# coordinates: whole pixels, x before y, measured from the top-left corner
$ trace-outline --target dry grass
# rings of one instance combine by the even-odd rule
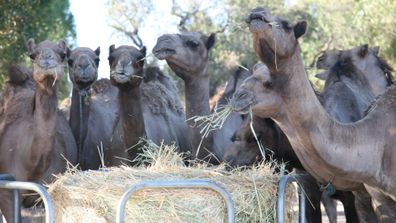
[[[235,203],[236,213],[236,222],[274,222],[277,183],[281,175],[273,175],[270,165],[262,164],[247,170],[236,169],[230,172],[222,165],[214,167],[210,167],[202,163],[192,167],[185,166],[181,154],[177,154],[172,146],[154,146],[147,143],[140,160],[144,165],[137,167],[128,167],[108,168],[101,171],[79,171],[71,169],[50,186],[49,191],[54,201],[56,222],[114,222],[117,204],[123,193],[134,184],[143,180],[207,179],[214,181],[231,193]],[[140,191],[128,202],[126,212],[126,222],[225,222],[226,216],[225,204],[219,195],[208,189],[149,189]]]

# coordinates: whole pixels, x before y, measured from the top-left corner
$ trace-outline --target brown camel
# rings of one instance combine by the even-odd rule
[[[157,68],[148,68],[144,69],[144,65],[146,53],[145,47],[139,50],[131,46],[121,46],[117,48],[114,45],[110,46],[109,59],[111,74],[111,83],[118,88],[119,120],[117,120],[113,133],[111,148],[105,152],[105,156],[107,165],[119,165],[127,160],[133,161],[139,152],[139,148],[138,143],[142,137],[146,137],[157,144],[163,143],[167,144],[171,144],[175,143],[179,150],[183,152],[190,150],[191,147],[188,132],[188,127],[186,123],[182,108],[176,93],[174,83]]]
[[[65,118],[57,108],[57,83],[64,75],[64,60],[66,56],[66,42],[62,40],[57,43],[49,41],[44,41],[36,45],[32,38],[27,42],[29,55],[32,60],[33,66],[32,74],[25,68],[18,66],[11,67],[9,75],[10,79],[6,84],[2,99],[0,121],[0,172],[13,174],[17,180],[28,181],[49,181],[53,180],[52,174],[56,174],[66,170],[66,159],[74,165],[76,161],[77,149],[72,133]],[[13,222],[12,193],[2,190],[0,196],[3,200],[0,204],[0,208],[8,222]]]
[[[215,33],[208,36],[195,32],[184,32],[180,34],[167,34],[162,36],[157,39],[157,44],[153,49],[153,53],[157,58],[166,60],[171,69],[185,82],[186,114],[192,138],[192,153],[199,158],[215,164],[219,162],[229,144],[231,143],[230,139],[233,133],[240,125],[242,121],[240,115],[234,114],[228,119],[225,124],[229,128],[223,128],[204,138],[200,147],[201,139],[200,129],[197,125],[191,118],[195,116],[202,116],[211,114],[209,103],[209,80],[208,67],[209,65],[208,56],[210,49],[214,46],[215,40]],[[199,155],[197,152],[199,147]]]
[[[388,196],[389,200],[375,197],[376,202],[382,203],[382,207],[392,206],[391,201],[396,199],[396,175],[392,174],[396,169],[392,161],[396,156],[392,134],[394,127],[393,107],[396,88],[392,86],[376,101],[365,118],[353,124],[342,124],[331,118],[320,104],[309,84],[300,55],[301,51],[297,39],[305,33],[307,25],[306,21],[298,22],[292,25],[288,22],[272,16],[268,10],[261,8],[256,8],[250,15],[248,20],[254,41],[254,46],[257,56],[266,64],[256,74],[247,79],[236,94],[233,103],[236,110],[244,111],[251,106],[257,115],[273,118],[279,125],[288,137],[297,155],[305,168],[319,181],[325,184],[331,184],[340,189],[356,189],[361,182],[368,188],[375,190],[384,196]],[[349,155],[344,155],[347,150]],[[392,219],[392,214],[387,217]]]
[[[72,129],[77,145],[79,152],[78,158],[79,164],[82,170],[93,169],[97,169],[102,165],[99,150],[110,147],[110,141],[114,124],[116,119],[117,101],[116,99],[117,89],[111,86],[109,79],[102,79],[97,82],[97,76],[99,61],[100,50],[99,46],[95,51],[85,47],[80,47],[73,50],[68,50],[68,55],[69,73],[73,86],[72,96],[70,108],[70,118],[69,123]]]

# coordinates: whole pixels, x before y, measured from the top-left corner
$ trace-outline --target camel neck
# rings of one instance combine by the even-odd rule
[[[70,118],[69,123],[71,127],[74,137],[75,137],[78,150],[78,161],[80,165],[84,168],[85,162],[89,157],[84,157],[84,142],[87,134],[89,113],[90,105],[90,101],[88,90],[82,90],[73,88],[72,93],[70,113]]]
[[[121,123],[124,135],[124,141],[126,148],[130,148],[136,145],[139,141],[141,137],[144,137],[145,133],[145,127],[144,123],[143,110],[141,100],[141,96],[140,87],[131,87],[119,87],[118,97],[119,101],[119,106],[120,118],[119,122]],[[133,152],[137,150],[130,150],[130,154],[134,157]]]
[[[188,119],[195,116],[201,116],[210,114],[209,101],[209,76],[200,77],[193,79],[190,81],[185,81],[185,85],[186,115]]]
[[[337,148],[339,147],[348,148],[349,142],[341,141],[346,137],[328,137],[336,135],[335,131],[339,131],[341,125],[332,119],[321,105],[312,88],[309,82],[299,52],[297,48],[298,52],[288,61],[281,65],[286,69],[279,70],[279,75],[284,75],[289,78],[281,92],[282,101],[285,105],[283,114],[278,115],[276,120],[288,137],[297,155],[305,168],[319,180],[324,183],[333,179],[333,182],[337,187],[347,189],[356,188],[359,184],[348,182],[352,179],[333,178],[342,175],[346,172],[352,172],[356,170],[356,176],[362,176],[362,170],[355,168],[366,164],[359,162],[351,162],[350,158],[351,153],[359,153],[355,150],[350,150],[348,156],[345,155],[345,150]],[[358,181],[359,179],[353,179]]]
[[[195,77],[185,81],[185,92],[186,114],[187,119],[190,119],[195,116],[204,116],[210,114],[209,101],[209,77],[207,74],[207,68],[204,68],[201,74],[193,75],[189,75]],[[200,123],[196,123],[192,120],[189,120],[188,123],[190,127],[190,132],[192,140],[192,145],[193,147],[192,152],[195,157],[198,147],[200,148],[199,151],[198,158],[201,159],[207,158],[209,154],[208,151],[212,151],[212,135],[210,135],[202,141],[202,145],[200,147],[201,141],[202,136],[200,132],[201,128],[196,126]]]
[[[54,146],[56,130],[57,116],[57,104],[56,85],[54,86],[49,86],[45,88],[37,87],[35,95],[35,107],[34,114],[35,128],[32,146],[32,150],[30,154],[30,159],[32,163],[35,163],[35,167],[34,171],[33,176],[39,176],[44,173],[50,164],[51,160],[51,154],[53,150]]]

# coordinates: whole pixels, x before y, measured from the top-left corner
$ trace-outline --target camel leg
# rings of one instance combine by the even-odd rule
[[[14,195],[12,190],[5,190],[1,189],[0,192],[0,196],[1,200],[0,205],[0,209],[5,218],[7,222],[13,223],[14,221]],[[19,218],[19,223],[20,223],[21,217],[20,215]]]
[[[316,180],[310,175],[306,174],[298,176],[298,181],[307,195],[306,204],[306,214],[305,212],[307,222],[310,223],[321,223],[322,221],[321,211],[320,206],[320,201],[322,192],[319,189]]]
[[[396,207],[396,203],[393,199],[379,191],[369,186],[365,185],[365,187],[367,191],[370,195],[372,199],[372,203],[376,214],[378,218],[381,223],[395,222],[396,216],[396,211],[395,213]]]
[[[341,201],[344,207],[344,211],[347,223],[359,223],[359,219],[356,208],[355,203],[355,198],[352,192],[348,191],[338,191],[331,197]]]
[[[322,202],[329,220],[330,223],[337,223],[337,204],[335,200],[327,196],[323,193],[322,192],[321,202]]]
[[[377,223],[379,222],[377,218],[377,216],[373,208],[371,198],[367,191],[366,190],[362,190],[360,191],[353,191],[353,193],[355,197],[355,205],[359,219],[359,222],[364,223],[369,223],[374,222],[372,223]]]

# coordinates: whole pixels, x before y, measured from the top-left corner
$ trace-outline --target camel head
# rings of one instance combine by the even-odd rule
[[[292,24],[281,18],[272,16],[269,10],[261,7],[256,7],[249,15],[246,20],[253,35],[253,43],[255,51],[260,60],[266,64],[271,71],[277,71],[280,65],[281,65],[282,59],[286,59],[290,58],[295,54],[298,47],[297,39],[306,33],[307,25],[307,21],[300,21],[294,24]]]
[[[139,50],[134,47],[130,46],[121,46],[117,48],[112,44],[109,49],[109,56],[108,58],[110,66],[110,78],[113,85],[118,86],[123,86],[128,85],[134,87],[139,86],[142,81],[144,74],[143,70],[146,53],[146,48],[144,47]]]
[[[366,44],[347,50],[331,50],[323,52],[318,59],[317,64],[317,68],[329,70],[330,69],[339,62],[344,60],[348,58],[355,68],[362,72],[362,73],[367,79],[375,94],[377,95],[383,92],[386,87],[392,84],[393,80],[391,74],[393,69],[385,60],[381,59],[378,55],[379,51],[379,47],[373,47],[371,48]],[[324,73],[317,74],[316,77],[323,80],[327,80],[328,72],[322,72]]]
[[[157,40],[156,46],[153,49],[153,54],[159,59],[165,59],[173,71],[184,80],[186,79],[193,78],[197,75],[201,74],[207,75],[205,71],[208,65],[208,55],[209,51],[213,46],[215,42],[215,34],[212,34],[208,37],[200,33],[194,32],[184,32],[180,34],[167,34],[160,36]]]
[[[84,47],[79,47],[71,51],[68,48],[67,53],[70,79],[72,82],[75,88],[80,89],[80,90],[89,88],[93,82],[97,80],[98,74],[99,57],[100,53],[100,46],[94,51],[88,48]]]
[[[32,61],[33,67],[33,78],[36,82],[40,88],[45,89],[51,88],[58,79],[62,79],[64,74],[64,60],[66,56],[67,50],[66,42],[63,39],[56,43],[46,40],[36,45],[34,39],[29,39],[27,43],[28,50],[28,54]]]
[[[281,108],[281,103],[282,101],[280,96],[277,92],[282,88],[283,83],[281,75],[271,75],[269,70],[267,66],[261,63],[259,63],[254,66],[253,70],[253,74],[244,81],[234,94],[230,102],[232,107],[234,111],[241,113],[248,113],[250,108],[251,108],[254,114],[260,117],[273,117],[277,115]]]
[[[241,127],[234,133],[231,139],[232,143],[231,143],[223,157],[223,161],[228,163],[232,167],[248,166],[262,159],[261,153],[258,146],[257,142],[250,128],[250,117],[245,120]],[[261,137],[262,133],[256,129],[254,125],[255,132],[259,140],[261,141]]]

